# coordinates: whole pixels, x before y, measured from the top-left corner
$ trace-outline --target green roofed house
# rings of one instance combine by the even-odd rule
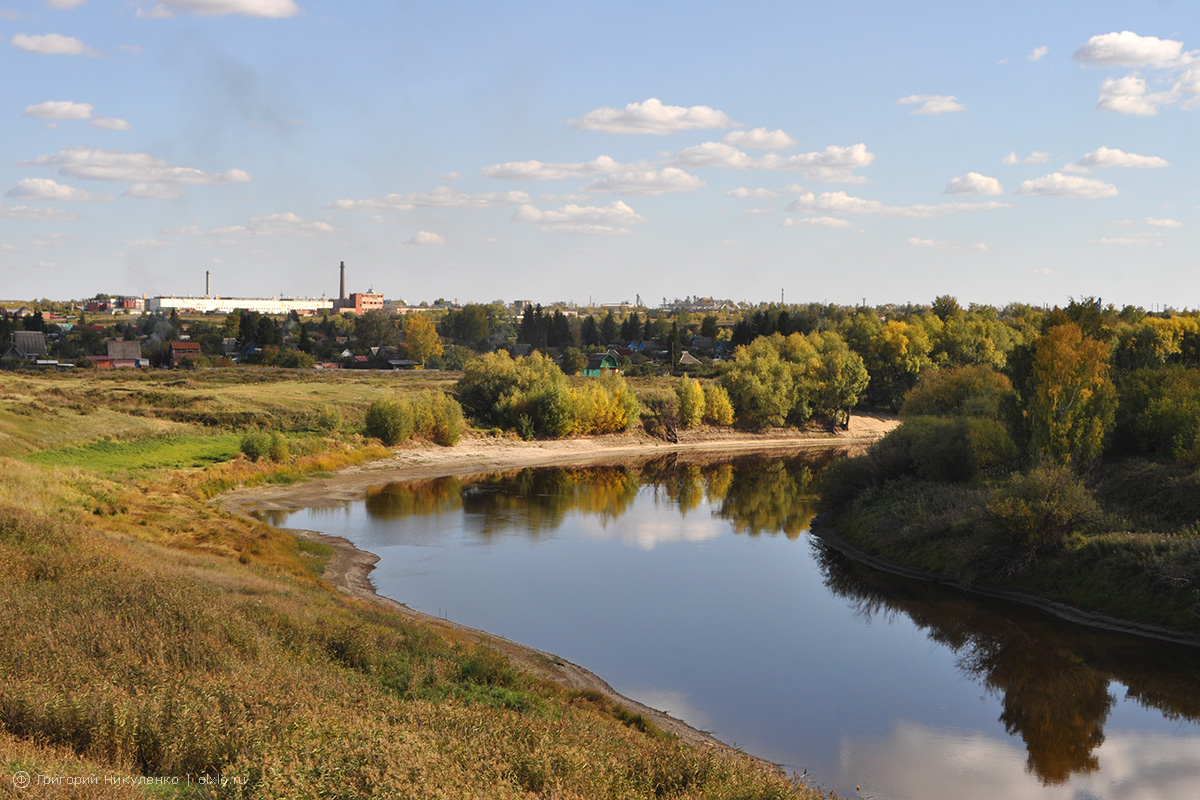
[[[594,376],[615,375],[619,373],[617,356],[610,352],[606,353],[595,353],[590,356],[587,367],[579,373],[583,376]]]

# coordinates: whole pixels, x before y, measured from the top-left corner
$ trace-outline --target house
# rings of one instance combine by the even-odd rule
[[[201,349],[199,342],[183,341],[172,341],[170,344],[170,364],[171,368],[178,368],[184,358],[202,356]]]
[[[595,353],[590,356],[587,367],[579,373],[583,376],[594,376],[615,375],[619,373],[617,356],[611,352],[604,353]]]
[[[32,362],[36,361],[47,353],[47,344],[45,334],[40,331],[14,331],[11,336],[11,343],[9,347],[0,358],[8,359],[12,358]]]
[[[149,361],[142,357],[140,341],[128,341],[111,339],[106,341],[106,356],[112,362],[111,366],[118,368],[132,368],[149,366]]]
[[[685,368],[700,365],[702,362],[693,356],[687,351],[683,351],[677,365]]]

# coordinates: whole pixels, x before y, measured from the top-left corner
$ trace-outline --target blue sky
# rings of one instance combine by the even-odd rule
[[[949,292],[965,303],[1059,303],[1093,294],[1117,304],[1200,306],[1200,135],[1200,8],[1187,2],[1006,3],[964,7],[962,3],[480,3],[318,2],[314,0],[0,0],[0,142],[0,297],[69,299],[103,292],[203,294],[206,269],[218,295],[336,294],[338,262],[346,261],[349,286],[412,302],[437,299],[603,302],[703,295],[749,300],[918,302]]]

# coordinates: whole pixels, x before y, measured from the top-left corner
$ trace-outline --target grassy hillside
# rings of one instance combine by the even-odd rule
[[[515,668],[500,653],[417,626],[380,607],[354,602],[332,591],[318,577],[329,552],[261,524],[222,514],[206,501],[223,488],[266,480],[290,480],[385,454],[357,433],[366,405],[389,392],[442,387],[446,380],[427,377],[256,373],[4,375],[0,396],[0,644],[0,762],[7,773],[180,777],[180,784],[147,788],[120,784],[36,787],[36,797],[613,797],[807,797],[809,792],[745,756],[684,746],[637,716],[591,693],[567,691]],[[239,436],[253,426],[279,431],[291,446],[286,461],[252,463],[237,455]],[[201,776],[230,778],[225,784],[200,786]]]

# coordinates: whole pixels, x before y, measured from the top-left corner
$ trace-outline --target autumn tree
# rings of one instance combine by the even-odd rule
[[[1115,391],[1109,376],[1109,345],[1084,335],[1079,325],[1071,322],[1050,327],[1034,345],[1029,390],[1026,402],[1026,416],[1032,450],[1064,464],[1081,464],[1093,461],[1100,455],[1106,433],[1113,423],[1115,411]]]
[[[409,358],[422,364],[434,357],[442,355],[443,347],[433,322],[429,317],[423,314],[415,314],[406,318],[404,330]]]

